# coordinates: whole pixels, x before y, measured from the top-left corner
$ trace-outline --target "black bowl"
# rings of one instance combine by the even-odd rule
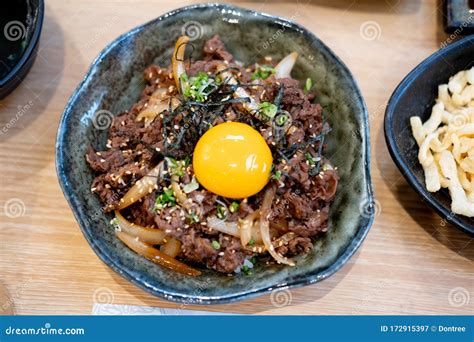
[[[451,210],[451,198],[446,188],[435,193],[431,193],[426,190],[423,170],[417,158],[418,148],[411,131],[409,120],[411,116],[420,116],[423,122],[428,119],[438,93],[438,85],[447,83],[450,76],[462,70],[470,68],[474,65],[474,35],[465,38],[436,52],[421,63],[402,80],[390,99],[386,111],[384,124],[386,141],[390,154],[398,167],[408,182],[422,198],[428,204],[447,221],[469,233],[474,235],[474,219],[460,215],[454,214]]]
[[[43,21],[44,13],[44,0],[10,0],[0,5],[1,14],[0,23],[0,99],[5,97],[16,88],[19,84],[26,76],[36,58]]]

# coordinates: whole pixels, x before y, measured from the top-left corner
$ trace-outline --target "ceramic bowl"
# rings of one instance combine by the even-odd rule
[[[120,275],[152,294],[174,301],[197,304],[222,304],[256,296],[278,288],[296,287],[311,284],[326,278],[338,270],[355,252],[368,232],[374,217],[373,199],[369,166],[370,159],[367,111],[359,89],[349,70],[331,50],[305,28],[284,19],[232,6],[217,4],[203,4],[182,8],[168,13],[121,36],[104,49],[93,63],[83,81],[69,100],[60,122],[56,150],[57,173],[64,193],[87,240],[100,258]],[[228,49],[240,61],[251,63],[267,55],[279,59],[295,49],[301,54],[292,75],[304,82],[308,76],[313,79],[318,95],[317,99],[323,106],[332,127],[328,137],[326,154],[339,169],[340,180],[337,197],[332,207],[330,219],[331,230],[316,242],[313,252],[298,258],[296,267],[258,265],[251,276],[239,275],[229,276],[206,270],[197,278],[188,277],[164,269],[142,258],[124,246],[115,236],[109,222],[111,217],[102,213],[98,198],[89,191],[94,175],[86,164],[84,156],[89,145],[104,149],[106,142],[107,131],[97,129],[93,124],[94,117],[100,109],[116,113],[128,109],[138,98],[144,86],[142,71],[152,63],[169,65],[175,40],[184,32],[188,33],[196,47],[193,57],[197,59],[202,43],[216,33],[222,36]]]
[[[8,20],[6,16],[0,20],[0,99],[4,98],[16,88],[26,76],[32,66],[37,54],[42,27],[44,14],[44,0],[13,0],[9,3],[5,2],[0,7],[0,11],[11,11],[16,8],[17,13]]]
[[[474,219],[452,213],[450,208],[451,198],[446,188],[435,193],[431,193],[426,190],[423,170],[418,160],[418,147],[412,135],[409,120],[411,116],[420,116],[423,122],[429,118],[438,93],[438,85],[448,83],[449,77],[460,71],[470,68],[474,65],[474,36],[469,36],[436,52],[421,63],[403,79],[390,98],[386,111],[384,124],[386,141],[391,155],[396,164],[408,182],[427,204],[433,208],[443,219],[471,234],[474,234]]]

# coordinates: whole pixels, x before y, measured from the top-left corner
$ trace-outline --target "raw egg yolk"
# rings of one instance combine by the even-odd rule
[[[210,128],[199,140],[195,148],[193,158],[193,169],[198,182],[209,191],[224,197],[237,199],[251,196],[259,192],[268,182],[273,159],[269,148],[261,134],[249,125],[237,122],[226,122]]]

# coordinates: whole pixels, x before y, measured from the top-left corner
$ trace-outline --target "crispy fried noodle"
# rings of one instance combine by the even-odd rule
[[[419,147],[418,159],[424,170],[427,191],[435,192],[443,188],[448,188],[452,199],[451,209],[454,213],[474,218],[474,67],[469,70],[461,71],[450,78],[448,84],[443,84],[438,87],[438,96],[430,117],[424,124],[417,115],[410,118],[413,135]]]

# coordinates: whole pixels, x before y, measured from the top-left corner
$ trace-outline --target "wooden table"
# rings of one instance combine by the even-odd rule
[[[230,305],[186,308],[253,314],[464,314],[474,311],[473,276],[474,245],[472,238],[446,223],[422,202],[401,176],[388,154],[383,135],[383,119],[385,106],[392,91],[404,76],[423,59],[438,49],[447,36],[443,33],[440,8],[437,0],[351,1],[232,1],[238,5],[292,18],[315,33],[344,60],[359,82],[370,111],[373,180],[378,203],[378,216],[366,240],[356,255],[336,274],[322,283],[291,291],[291,304],[280,308],[273,306],[269,296]],[[0,102],[0,219],[0,284],[9,294],[0,296],[0,308],[12,309],[18,314],[90,314],[94,301],[173,308],[176,304],[155,298],[125,281],[102,263],[87,244],[59,188],[54,167],[55,138],[59,119],[67,100],[84,75],[90,63],[103,47],[122,33],[161,14],[192,1],[106,0],[65,1],[61,0],[48,0],[39,57],[26,80],[11,96]]]

